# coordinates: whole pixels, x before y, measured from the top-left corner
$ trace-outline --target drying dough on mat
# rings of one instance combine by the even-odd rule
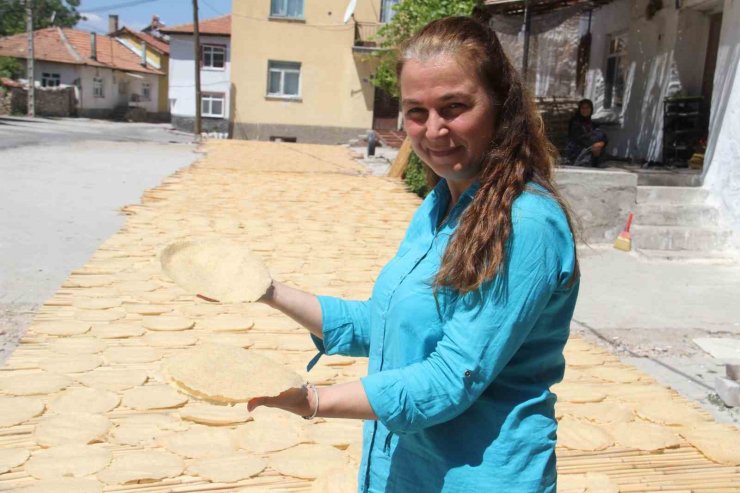
[[[689,443],[695,447],[706,457],[716,463],[736,466],[740,465],[740,433],[733,425],[722,425],[711,423],[698,425],[689,430],[679,432]]]
[[[25,469],[29,474],[38,479],[48,479],[66,477],[82,477],[94,474],[107,466],[111,460],[111,452],[102,444],[91,445],[69,444],[36,451],[27,463]]]
[[[587,451],[594,451],[603,450],[613,445],[613,437],[603,429],[590,423],[566,416],[559,421],[557,434],[558,438],[558,445],[568,449]]]
[[[612,427],[610,427],[610,431],[619,445],[630,448],[646,451],[654,451],[681,446],[681,439],[669,429],[663,426],[650,423],[634,422],[627,423],[618,423]]]
[[[354,468],[342,467],[330,471],[316,479],[312,485],[312,493],[341,493],[357,491],[357,473]]]
[[[32,333],[36,333],[57,336],[69,336],[82,334],[88,332],[90,329],[92,324],[86,322],[82,322],[71,320],[66,320],[62,321],[45,321],[36,323],[31,326],[30,331]]]
[[[106,343],[96,338],[90,337],[71,337],[69,338],[63,338],[50,341],[48,347],[50,351],[62,354],[71,354],[75,355],[100,353],[107,347]]]
[[[198,459],[190,463],[187,469],[188,474],[196,475],[204,479],[214,482],[224,482],[228,483],[240,481],[258,475],[267,467],[267,463],[261,458],[245,453],[234,453],[236,454],[208,458]]]
[[[71,379],[62,375],[44,372],[30,374],[16,375],[0,378],[0,393],[22,396],[31,395],[50,394],[56,392],[65,388],[72,383]]]
[[[179,331],[192,329],[195,324],[193,321],[186,318],[167,315],[169,316],[145,316],[141,324],[147,329],[155,331]]]
[[[288,389],[301,386],[302,381],[299,375],[282,365],[263,356],[238,347],[215,344],[207,344],[202,346],[185,350],[165,361],[163,368],[167,378],[181,390],[198,398],[219,403],[231,403],[246,402],[252,398],[263,396],[275,396]]]
[[[97,475],[100,480],[110,485],[121,485],[129,483],[144,481],[152,481],[179,476],[185,467],[181,458],[171,453],[163,451],[129,451],[114,458],[111,464]]]
[[[41,414],[44,412],[44,402],[41,398],[29,397],[0,397],[0,428],[9,427],[26,422],[32,418]]]
[[[15,490],[14,493],[101,493],[103,490],[103,485],[98,481],[94,479],[80,478],[56,478],[37,481],[25,487]]]
[[[228,429],[214,428],[204,426],[187,430],[182,432],[176,432],[162,437],[158,440],[161,446],[174,453],[187,458],[197,458],[212,457],[234,453],[237,449],[236,439],[233,431]]]
[[[28,460],[30,453],[26,448],[0,448],[0,474],[4,474],[13,468],[22,465]]]
[[[71,443],[84,444],[100,441],[106,434],[110,426],[110,422],[105,416],[86,413],[70,413],[59,415],[52,415],[41,418],[34,431],[36,442],[43,447],[49,447]]]
[[[126,369],[98,368],[90,372],[81,375],[75,378],[85,386],[113,391],[119,391],[145,384],[149,376],[145,370]]]
[[[198,341],[198,337],[196,335],[186,332],[147,332],[142,341],[148,346],[174,348],[192,346]]]
[[[241,426],[235,430],[235,436],[240,448],[257,453],[262,453],[273,452],[286,449],[294,446],[298,444],[302,441],[301,430],[295,423],[284,420],[277,420],[274,422],[256,422]]]
[[[50,372],[65,373],[78,373],[90,371],[101,365],[103,361],[99,356],[92,354],[81,354],[72,356],[68,355],[56,354],[52,354],[37,363],[39,368]]]
[[[49,403],[48,408],[50,412],[61,414],[77,412],[86,412],[95,414],[108,412],[118,406],[120,399],[118,395],[112,392],[100,389],[82,387],[69,389],[52,399]]]
[[[314,444],[303,444],[272,454],[270,458],[270,466],[274,469],[283,474],[304,479],[314,479],[325,474],[334,469],[347,465],[347,457],[339,450],[330,446]]]
[[[176,242],[164,249],[160,257],[163,270],[172,280],[190,294],[199,295],[222,302],[253,302],[260,298],[267,290],[272,282],[269,272],[262,261],[243,244],[235,241],[227,240],[203,240],[187,242]]]
[[[232,406],[224,405],[216,405],[204,403],[192,402],[178,411],[181,419],[207,425],[218,426],[242,423],[246,422],[252,419],[247,409],[246,405],[236,405]]]
[[[188,401],[187,397],[177,392],[167,385],[151,385],[138,387],[127,390],[123,395],[122,404],[130,408],[140,410],[160,409],[175,408],[183,405]]]
[[[224,314],[205,319],[203,322],[199,322],[199,328],[211,331],[232,332],[248,330],[254,326],[254,320],[248,317],[230,314]]]

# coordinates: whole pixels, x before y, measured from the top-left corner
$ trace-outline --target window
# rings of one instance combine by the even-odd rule
[[[104,92],[104,82],[102,78],[97,77],[93,79],[93,94],[95,98],[103,98],[105,97]]]
[[[271,0],[271,5],[270,16],[273,17],[299,19],[303,19],[303,0]]]
[[[142,83],[142,100],[145,101],[151,101],[151,84],[147,82],[143,82],[145,83]]]
[[[300,96],[300,72],[301,64],[296,62],[286,62],[270,61],[268,67],[268,96],[281,97],[296,98]]]
[[[226,47],[223,45],[203,45],[201,49],[202,56],[201,63],[201,68],[216,69],[222,69],[225,67]]]
[[[609,38],[609,45],[606,68],[604,106],[604,108],[614,108],[618,110],[622,110],[625,85],[625,81],[627,70],[626,41],[627,43],[626,33],[611,35]]]
[[[381,7],[380,22],[387,23],[391,21],[395,15],[394,6],[399,3],[400,0],[382,0]]]
[[[225,95],[222,93],[203,93],[201,97],[201,110],[202,116],[209,117],[224,117]]]
[[[60,74],[56,73],[48,73],[44,72],[42,75],[42,79],[41,83],[42,87],[60,87]]]
[[[296,143],[298,138],[294,137],[274,136],[273,136],[270,136],[269,140],[272,142],[277,142]]]

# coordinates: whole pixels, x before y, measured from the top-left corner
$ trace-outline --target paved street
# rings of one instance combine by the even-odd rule
[[[0,362],[2,362],[41,303],[51,296],[72,270],[84,264],[100,243],[118,230],[126,219],[118,211],[124,205],[138,202],[143,191],[158,184],[164,177],[197,159],[191,135],[169,130],[169,125],[134,124],[82,119],[38,119],[0,117],[0,232]]]

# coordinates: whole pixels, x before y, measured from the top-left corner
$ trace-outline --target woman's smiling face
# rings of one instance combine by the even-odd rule
[[[405,126],[415,152],[437,175],[451,182],[468,182],[476,178],[480,172],[481,160],[488,149],[493,136],[495,117],[493,103],[475,74],[468,71],[452,56],[441,55],[422,61],[411,59],[405,63],[400,76],[401,100]]]

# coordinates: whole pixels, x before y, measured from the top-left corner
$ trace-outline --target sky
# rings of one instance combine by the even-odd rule
[[[95,31],[101,33],[108,33],[108,16],[116,13],[119,17],[119,27],[125,26],[137,30],[149,25],[153,15],[159,15],[160,21],[169,26],[192,23],[193,19],[192,6],[192,0],[82,0],[78,11],[88,20],[79,22],[76,27],[82,30]],[[231,0],[198,0],[199,10],[199,19],[203,20],[221,16],[231,12]]]

